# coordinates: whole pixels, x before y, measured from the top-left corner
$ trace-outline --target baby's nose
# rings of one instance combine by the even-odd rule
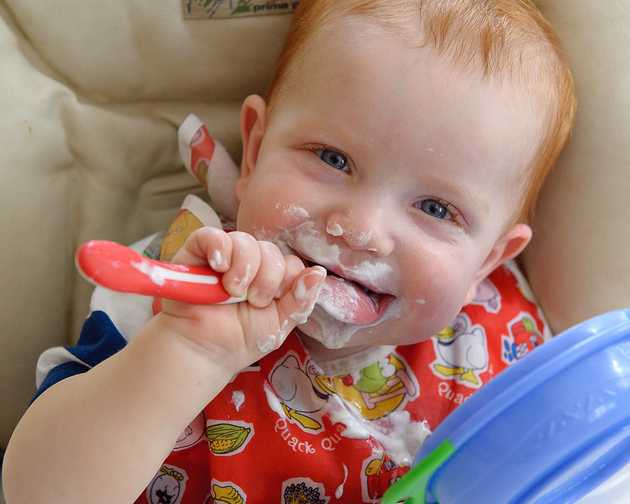
[[[388,256],[393,251],[394,243],[384,226],[384,222],[377,222],[377,219],[372,216],[364,215],[356,213],[340,213],[335,212],[330,214],[326,222],[326,232],[331,236],[338,237],[344,240],[351,249],[356,250],[363,250],[375,253],[380,256]]]

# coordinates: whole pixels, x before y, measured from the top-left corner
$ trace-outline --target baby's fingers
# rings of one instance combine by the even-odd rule
[[[269,305],[273,300],[277,293],[285,275],[285,261],[282,254],[276,245],[270,242],[260,241],[258,243],[261,259],[259,270],[248,290],[248,301],[254,306],[262,308]]]
[[[326,270],[320,266],[316,266],[306,269],[297,277],[291,289],[282,297],[277,301],[278,313],[280,323],[280,327],[278,333],[264,338],[258,342],[258,347],[261,352],[265,353],[280,346],[289,333],[298,325],[305,323],[312,311],[326,276]]]
[[[245,295],[252,281],[258,272],[261,262],[261,253],[258,243],[254,237],[249,234],[242,232],[236,231],[228,234],[229,238],[232,243],[232,251],[229,270],[224,274],[222,282],[225,289],[232,297],[240,297]]]
[[[224,272],[228,270],[230,266],[230,260],[232,253],[232,243],[227,233],[220,229],[208,226],[196,230],[188,237],[184,244],[177,252],[171,261],[176,264],[203,265],[209,264],[211,268],[218,272]]]
[[[277,292],[274,297],[278,299],[282,297],[290,290],[298,276],[306,267],[300,258],[294,255],[284,256],[285,268],[284,277]]]

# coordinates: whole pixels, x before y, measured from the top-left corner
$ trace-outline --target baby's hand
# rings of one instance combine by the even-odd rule
[[[248,296],[245,302],[228,305],[193,305],[162,299],[162,316],[172,322],[177,333],[194,342],[216,359],[218,364],[233,366],[236,373],[280,345],[297,324],[305,323],[312,310],[326,275],[325,269],[319,266],[306,268],[300,259],[293,255],[283,256],[278,247],[270,242],[257,240],[249,234],[238,231],[227,233],[217,228],[205,227],[194,231],[173,258],[173,263],[193,265],[208,265],[216,271],[223,273],[222,285],[232,297]]]

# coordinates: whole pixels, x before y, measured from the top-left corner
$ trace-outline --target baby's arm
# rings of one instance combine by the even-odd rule
[[[173,262],[205,265],[220,252],[224,261],[215,268],[226,272],[223,284],[230,294],[239,295],[248,289],[248,302],[235,305],[195,306],[163,300],[163,312],[152,319],[124,349],[85,373],[65,379],[44,392],[30,407],[13,433],[4,459],[3,484],[8,504],[41,502],[90,503],[132,502],[141,493],[172,449],[179,435],[209,401],[227,384],[234,374],[280,344],[293,327],[310,313],[326,273],[319,267],[306,269],[295,256],[283,257],[275,247],[246,235],[204,228],[193,233]]]
[[[66,503],[109,502],[131,503],[136,498],[170,452],[179,434],[203,407],[231,378],[229,370],[212,363],[209,358],[172,330],[167,321],[158,316],[153,319],[125,349],[85,373],[68,378],[51,387],[35,401],[18,424],[9,444],[3,469],[4,489],[8,504],[62,502]]]

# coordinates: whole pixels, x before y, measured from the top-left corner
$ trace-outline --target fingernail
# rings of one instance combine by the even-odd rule
[[[297,301],[304,303],[308,302],[312,298],[316,295],[326,276],[326,270],[320,266],[315,266],[309,273],[303,276],[298,280],[294,289],[294,295]]]
[[[247,263],[243,278],[235,277],[230,280],[231,287],[230,287],[229,291],[234,297],[238,297],[246,295],[247,288],[251,280],[251,265]]]
[[[215,270],[216,272],[223,264],[223,257],[220,251],[219,250],[215,250],[212,254],[212,256],[209,262],[211,268]]]
[[[241,286],[242,285],[246,285],[250,282],[251,278],[251,273],[252,267],[250,263],[246,264],[246,268],[244,276],[240,281]]]

